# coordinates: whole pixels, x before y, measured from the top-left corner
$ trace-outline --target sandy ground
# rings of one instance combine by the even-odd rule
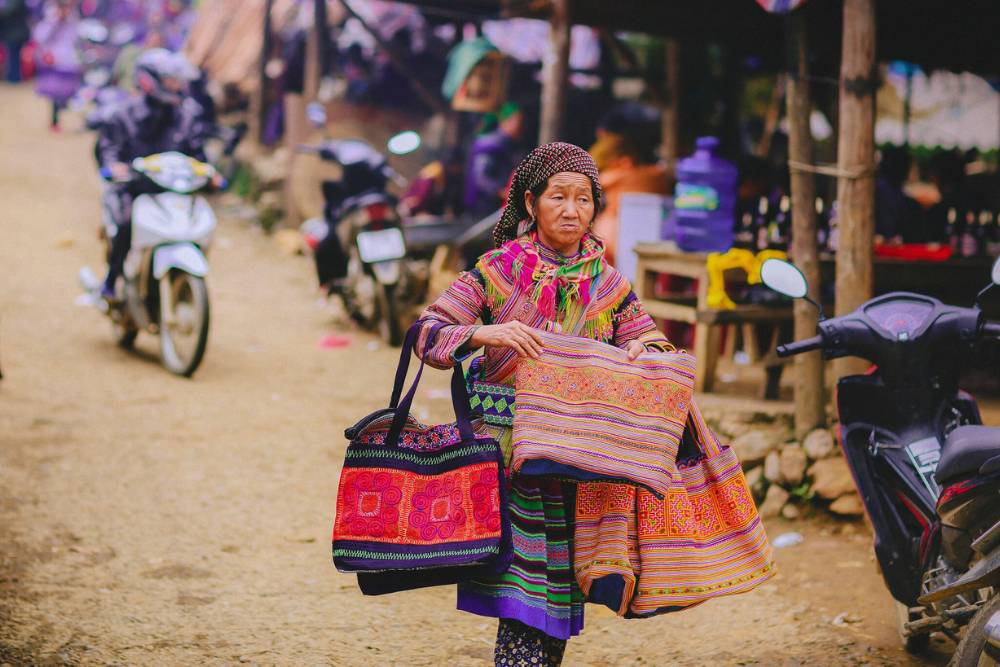
[[[154,338],[140,335],[137,353],[124,353],[112,344],[109,324],[95,312],[75,306],[77,268],[87,263],[98,269],[102,255],[96,236],[99,187],[91,158],[92,137],[71,131],[56,135],[46,131],[46,106],[24,88],[0,87],[0,265],[7,268],[0,289],[0,507],[0,664],[198,665],[202,664],[321,665],[490,665],[496,621],[454,611],[454,590],[441,588],[366,600],[330,563],[328,542],[345,426],[386,403],[396,353],[357,331],[349,347],[323,351],[316,342],[335,328],[329,310],[317,307],[308,261],[281,255],[273,242],[245,223],[223,218],[211,259],[212,330],[205,363],[191,382],[173,377],[159,366]],[[585,633],[569,643],[566,665],[943,665],[951,645],[941,642],[931,657],[915,661],[898,649],[892,603],[878,576],[863,524],[776,521],[768,526],[771,537],[793,529],[805,534],[804,544],[778,551],[780,576],[751,594],[712,602],[694,610],[646,621],[622,621],[601,608],[589,607]],[[446,373],[434,373],[420,393],[418,408],[437,421],[447,417]],[[836,626],[832,620],[844,611],[856,622]]]

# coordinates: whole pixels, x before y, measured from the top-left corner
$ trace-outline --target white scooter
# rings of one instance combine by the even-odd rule
[[[80,281],[87,294],[85,299],[111,318],[118,345],[130,349],[140,330],[159,335],[162,364],[174,374],[190,377],[199,366],[206,348],[209,325],[209,300],[205,279],[209,269],[206,254],[218,221],[206,198],[194,194],[206,187],[217,173],[213,166],[177,152],[167,152],[136,159],[132,162],[133,178],[147,178],[160,188],[162,192],[138,195],[133,203],[131,248],[124,263],[123,273],[115,287],[115,299],[110,303],[100,296],[101,282],[87,266],[80,270]],[[106,210],[103,222],[109,240],[117,231]],[[102,170],[102,176],[109,178],[110,174]]]

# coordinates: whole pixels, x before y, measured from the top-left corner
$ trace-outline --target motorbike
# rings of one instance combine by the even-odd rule
[[[124,269],[115,286],[115,298],[109,301],[100,297],[101,283],[90,268],[81,269],[79,278],[89,301],[110,318],[117,343],[124,348],[131,348],[140,330],[158,335],[162,362],[169,372],[189,378],[201,364],[206,348],[210,321],[209,296],[205,281],[209,268],[206,256],[218,221],[206,198],[195,194],[209,186],[217,172],[213,166],[178,152],[165,152],[135,159],[131,164],[132,178],[147,180],[156,192],[138,195],[133,203],[131,248],[124,263]],[[109,213],[104,211],[105,236],[110,240],[116,232]],[[110,173],[102,169],[102,177],[109,179]]]
[[[897,605],[898,630],[907,649],[916,652],[927,646],[931,632],[942,632],[959,643],[951,664],[963,667],[996,663],[1000,658],[1000,482],[1000,428],[983,426],[976,400],[959,388],[960,371],[982,360],[983,345],[1000,339],[1000,323],[985,320],[979,303],[988,290],[1000,284],[1000,258],[993,266],[990,285],[981,291],[973,308],[952,307],[928,296],[904,292],[891,293],[867,301],[852,313],[824,320],[820,306],[809,297],[806,279],[793,265],[775,258],[762,264],[762,282],[787,297],[805,299],[819,308],[818,336],[777,347],[780,358],[821,349],[825,359],[856,356],[875,364],[867,374],[846,376],[838,381],[837,400],[840,422],[840,444],[873,528],[875,550],[883,579]]]
[[[412,272],[407,257],[407,247],[397,209],[397,199],[387,192],[390,181],[402,182],[401,178],[389,165],[385,157],[368,143],[357,139],[342,140],[326,140],[315,146],[299,146],[299,152],[317,154],[321,159],[339,165],[342,171],[341,179],[323,181],[321,185],[325,204],[323,217],[307,220],[300,228],[306,242],[313,251],[319,283],[341,298],[348,314],[363,327],[376,330],[388,344],[400,346],[405,328],[404,316],[420,295],[422,278]]]

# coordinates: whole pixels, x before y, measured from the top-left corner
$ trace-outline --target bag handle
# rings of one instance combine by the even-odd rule
[[[409,355],[423,325],[418,321],[408,331],[403,347],[390,406],[396,412],[385,442],[389,446],[396,446],[400,435],[410,413],[411,407],[425,364],[425,359],[431,348],[438,331],[448,324],[438,322],[430,328],[420,364],[411,386],[405,396],[399,399],[409,363]],[[456,364],[453,368],[453,375],[451,385],[452,402],[458,428],[463,440],[470,440],[475,437],[471,422],[471,413],[464,375],[461,364]]]
[[[710,458],[721,453],[722,447],[718,440],[705,421],[695,400],[692,394],[688,419],[687,424],[692,430],[695,443],[706,457]]]
[[[410,327],[405,335],[395,376],[394,383],[389,405],[390,408],[397,408],[400,399],[408,370],[410,359],[422,326],[419,320]],[[443,327],[445,323],[435,323],[428,334],[426,348],[423,354],[426,354],[438,331]]]

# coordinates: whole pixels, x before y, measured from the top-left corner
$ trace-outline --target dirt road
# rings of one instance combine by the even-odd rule
[[[323,351],[316,342],[333,327],[328,311],[317,307],[307,261],[281,255],[273,242],[244,223],[223,218],[211,259],[212,332],[204,365],[192,382],[172,377],[158,365],[153,338],[140,336],[137,354],[114,348],[108,325],[97,313],[74,306],[76,271],[83,264],[100,267],[98,189],[87,134],[47,132],[45,105],[24,88],[0,87],[0,285],[0,500],[0,664],[235,665],[490,665],[496,621],[456,612],[452,589],[437,589],[367,600],[331,566],[328,542],[345,425],[385,403],[396,354],[356,331],[349,347]],[[860,524],[777,523],[768,526],[772,537],[791,529],[803,532],[805,543],[779,551],[780,577],[749,595],[716,601],[695,610],[645,621],[621,621],[599,607],[588,608],[587,630],[568,649],[566,665],[763,665],[920,664],[897,649],[892,604],[874,568],[869,538]],[[446,387],[446,374],[436,373],[421,392],[419,408],[442,420],[449,405],[431,390]],[[849,623],[831,623],[847,611]]]

